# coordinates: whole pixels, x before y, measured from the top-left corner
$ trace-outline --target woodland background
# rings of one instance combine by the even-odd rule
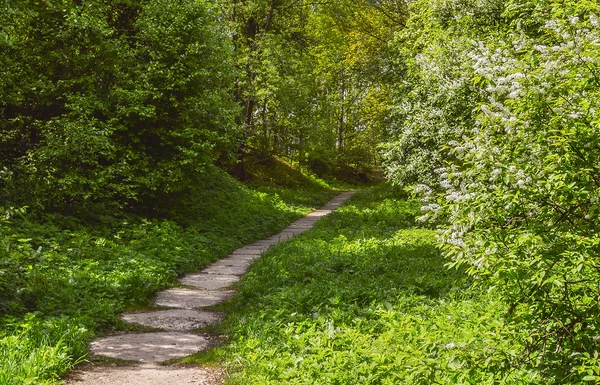
[[[91,335],[115,325],[118,310],[144,301],[178,274],[198,267],[240,244],[271,232],[330,196],[341,183],[365,183],[382,170],[389,181],[420,198],[419,226],[438,229],[438,245],[448,264],[469,278],[470,284],[499,300],[492,308],[504,326],[489,332],[508,344],[497,348],[466,343],[443,370],[425,359],[416,366],[436,368],[411,383],[511,383],[600,383],[600,187],[599,134],[600,69],[599,5],[591,0],[345,0],[312,2],[304,0],[4,0],[0,14],[0,278],[1,350],[5,356],[0,378],[6,383],[27,383],[21,377],[53,382],[84,354]],[[242,223],[257,223],[238,235],[230,235]],[[189,259],[201,249],[207,252],[205,259]],[[163,252],[168,244],[179,251],[174,255]],[[17,364],[25,359],[39,372]],[[74,295],[85,299],[64,302]],[[221,169],[247,184],[242,185]]]

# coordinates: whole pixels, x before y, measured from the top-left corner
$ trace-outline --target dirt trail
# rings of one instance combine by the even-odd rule
[[[91,343],[91,355],[118,359],[133,363],[124,366],[116,365],[89,365],[83,369],[74,371],[66,381],[66,385],[215,385],[223,384],[223,374],[220,370],[211,368],[193,368],[174,365],[158,365],[162,362],[191,355],[210,348],[219,342],[208,336],[192,332],[194,329],[221,322],[225,316],[221,313],[202,310],[233,298],[235,292],[228,288],[234,283],[239,281],[252,261],[256,259],[271,246],[307,231],[321,218],[331,213],[352,196],[355,192],[346,192],[334,198],[321,208],[294,222],[281,232],[269,238],[259,241],[236,250],[228,256],[212,264],[199,273],[189,274],[178,280],[185,287],[165,290],[158,293],[154,305],[160,309],[150,311],[127,313],[121,315],[122,320],[162,330],[160,332],[142,333],[127,333],[100,338]]]

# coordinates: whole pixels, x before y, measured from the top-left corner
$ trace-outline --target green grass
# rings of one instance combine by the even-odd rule
[[[285,160],[272,155],[267,155],[254,152],[246,156],[245,161],[245,170],[247,179],[246,184],[259,191],[269,194],[275,194],[283,200],[290,203],[312,206],[318,205],[317,199],[319,199],[320,194],[324,189],[330,192],[329,197],[334,197],[339,190],[349,190],[356,187],[347,183],[334,180],[327,180],[321,179],[307,169],[297,165],[293,166]]]
[[[418,214],[420,203],[408,199],[401,190],[381,185],[360,192],[338,211],[319,222],[316,227],[300,236],[273,248],[254,264],[241,283],[239,295],[228,305],[229,316],[222,330],[230,339],[226,346],[187,360],[191,362],[224,361],[228,371],[230,384],[527,384],[538,381],[535,374],[510,365],[520,348],[517,331],[511,330],[504,321],[502,314],[504,307],[485,288],[472,289],[472,283],[459,271],[447,269],[435,242],[435,231],[417,226],[414,219]]]
[[[108,214],[92,223],[73,217],[48,214],[34,217],[24,212],[12,212],[10,220],[3,213],[0,228],[0,384],[56,384],[86,353],[86,346],[95,335],[119,326],[117,315],[125,309],[147,306],[154,292],[176,283],[177,275],[198,270],[242,245],[277,232],[287,224],[328,200],[336,192],[325,186],[318,188],[310,187],[311,199],[300,188],[298,194],[270,183],[266,193],[247,187],[216,168],[211,168],[202,179],[204,184],[174,207],[167,219],[150,219],[124,214]]]

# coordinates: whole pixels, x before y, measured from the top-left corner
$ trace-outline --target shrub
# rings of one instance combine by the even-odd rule
[[[468,139],[455,147],[455,152],[466,166],[461,169],[448,169],[447,211],[452,225],[442,237],[456,263],[469,264],[472,274],[489,278],[509,304],[508,313],[529,331],[526,355],[527,361],[541,364],[550,376],[562,381],[580,379],[588,372],[574,368],[585,363],[598,352],[597,335],[600,330],[599,281],[598,259],[600,240],[598,214],[598,120],[594,117],[600,98],[597,67],[600,63],[596,15],[573,5],[566,8],[551,8],[545,22],[535,31],[518,30],[505,38],[511,44],[496,40],[488,41],[473,52],[477,73],[486,84],[490,102],[482,104],[478,130]]]
[[[599,282],[598,161],[598,142],[599,64],[598,5],[594,2],[546,2],[512,1],[502,5],[502,17],[488,19],[495,28],[482,28],[477,19],[483,9],[496,12],[495,2],[449,1],[433,2],[414,17],[433,30],[432,38],[422,37],[425,49],[415,48],[424,62],[435,64],[431,73],[442,74],[433,84],[456,85],[464,92],[446,99],[446,88],[432,89],[431,84],[413,84],[414,89],[426,91],[409,95],[407,101],[423,109],[416,116],[422,124],[413,124],[413,117],[402,122],[398,143],[391,144],[388,159],[389,174],[399,183],[423,183],[417,190],[425,193],[424,218],[437,218],[442,229],[441,239],[453,265],[466,267],[482,286],[491,285],[505,304],[506,314],[513,323],[528,333],[523,351],[515,364],[540,369],[546,383],[576,383],[598,381]],[[460,50],[462,65],[458,71],[454,61],[454,47],[463,39],[452,34],[461,26],[469,39]],[[438,44],[436,39],[447,32],[449,45]],[[419,15],[435,14],[441,9],[445,11],[432,19],[419,19]],[[414,151],[426,152],[426,156],[411,157]],[[402,161],[408,161],[408,169],[402,170]],[[468,119],[447,120],[448,116]]]
[[[44,207],[56,210],[85,213],[99,206],[98,211],[111,204],[117,208],[130,207],[137,202],[138,207],[149,211],[160,204],[163,196],[188,189],[198,181],[198,173],[221,151],[228,148],[236,133],[234,126],[235,109],[230,97],[233,81],[231,50],[216,7],[207,1],[184,0],[175,3],[162,0],[124,1],[87,0],[83,1],[50,0],[41,2],[35,1],[8,2],[0,16],[0,45],[5,53],[0,60],[4,87],[0,92],[0,158],[2,198],[36,208]]]

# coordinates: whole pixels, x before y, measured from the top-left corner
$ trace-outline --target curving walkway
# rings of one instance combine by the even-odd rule
[[[122,314],[121,318],[127,322],[154,328],[161,331],[146,333],[130,333],[108,336],[94,341],[91,345],[91,356],[106,357],[128,361],[129,365],[91,366],[83,370],[73,372],[67,380],[66,385],[221,385],[223,374],[217,369],[193,368],[170,365],[158,365],[166,361],[185,357],[210,348],[219,342],[213,337],[196,333],[195,329],[221,322],[225,314],[204,310],[207,308],[231,299],[236,293],[228,287],[240,280],[247,270],[251,262],[256,259],[271,246],[304,232],[313,227],[316,222],[339,207],[356,192],[351,191],[339,195],[319,209],[296,221],[274,236],[237,249],[228,256],[214,263],[198,273],[189,274],[178,280],[183,287],[170,289],[159,292],[154,302],[155,310]]]

